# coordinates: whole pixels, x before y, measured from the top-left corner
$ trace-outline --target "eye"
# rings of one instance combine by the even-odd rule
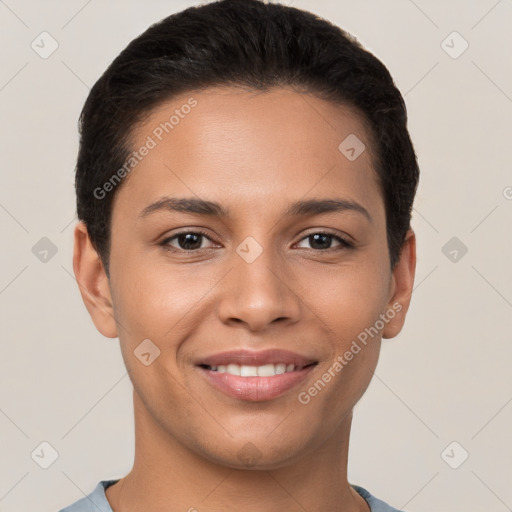
[[[163,240],[158,244],[167,250],[176,251],[192,252],[198,250],[212,248],[203,246],[203,241],[206,239],[213,243],[207,232],[200,231],[184,231],[176,234]],[[311,245],[311,249],[323,251],[337,248],[331,246],[333,241],[337,241],[339,249],[349,249],[355,247],[352,243],[340,236],[326,232],[316,232],[304,237],[299,244],[307,240]]]
[[[302,241],[307,240],[311,244],[311,248],[317,250],[324,250],[335,249],[335,247],[330,247],[333,240],[337,241],[341,249],[347,249],[355,247],[352,243],[341,237],[331,233],[325,232],[318,232],[316,233],[312,233],[302,239]]]
[[[163,241],[158,244],[168,250],[185,251],[195,251],[201,249],[210,248],[202,246],[202,243],[205,238],[212,241],[204,231],[184,231],[176,234],[163,240]],[[178,246],[171,244],[175,241]]]

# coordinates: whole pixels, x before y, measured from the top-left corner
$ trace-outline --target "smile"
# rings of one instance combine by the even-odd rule
[[[227,373],[231,375],[246,377],[269,377],[295,371],[304,368],[293,364],[278,363],[276,364],[267,364],[259,366],[254,366],[233,364],[214,366],[210,367],[206,366],[207,369],[221,373]]]
[[[264,401],[279,397],[302,382],[318,363],[316,361],[294,353],[276,350],[268,350],[258,352],[244,350],[240,351],[233,351],[215,355],[203,359],[196,364],[202,374],[213,388],[232,398],[249,401]]]

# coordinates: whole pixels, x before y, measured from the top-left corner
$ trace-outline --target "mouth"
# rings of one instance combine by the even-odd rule
[[[245,365],[230,363],[225,365],[211,366],[204,364],[200,364],[199,366],[205,369],[215,372],[244,377],[272,377],[274,376],[301,370],[310,366],[318,364],[313,362],[303,366],[297,366],[292,363],[288,364],[284,363],[271,363],[259,366]]]
[[[242,350],[222,353],[210,356],[203,359],[196,364],[202,374],[215,389],[230,397],[253,402],[269,400],[282,395],[302,382],[318,363],[318,361],[291,352],[279,350],[253,351]]]

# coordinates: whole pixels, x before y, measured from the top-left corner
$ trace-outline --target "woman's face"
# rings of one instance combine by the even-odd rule
[[[135,389],[136,413],[152,428],[200,456],[233,467],[254,466],[276,468],[311,453],[336,434],[369,384],[378,360],[381,336],[392,337],[400,331],[405,316],[414,269],[410,259],[390,272],[384,203],[372,165],[368,134],[355,111],[288,90],[274,89],[261,94],[228,88],[211,88],[201,92],[191,92],[158,107],[135,131],[133,147],[137,160],[115,198],[111,225],[110,292],[115,322],[96,315],[95,323],[105,335],[119,335],[123,357]]]

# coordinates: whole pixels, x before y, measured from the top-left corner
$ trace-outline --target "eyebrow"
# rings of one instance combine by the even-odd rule
[[[230,211],[218,203],[196,198],[182,198],[164,197],[149,205],[142,210],[139,217],[143,218],[157,211],[172,211],[226,218],[230,216]],[[367,210],[360,204],[352,200],[337,198],[333,199],[314,199],[297,201],[290,204],[284,213],[285,216],[291,216],[314,215],[333,212],[354,211],[360,213],[367,218],[368,221],[372,222],[372,218]]]

